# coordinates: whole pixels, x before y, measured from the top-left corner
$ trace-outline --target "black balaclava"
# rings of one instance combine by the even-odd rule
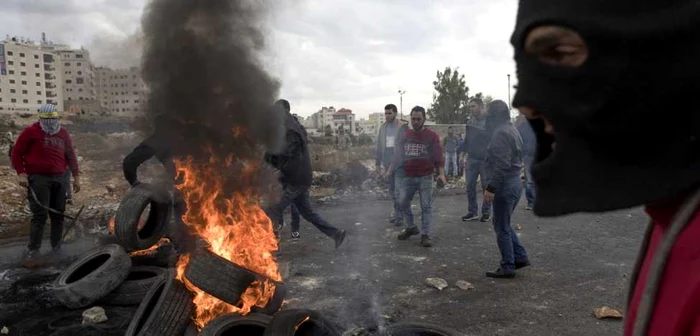
[[[516,28],[512,37],[519,82],[513,105],[531,107],[550,121],[555,129],[556,150],[550,149],[554,138],[544,133],[542,120],[530,121],[538,141],[537,161],[532,170],[538,190],[535,213],[546,217],[581,211],[598,212],[618,209],[661,201],[686,192],[700,183],[700,113],[693,99],[700,91],[700,2],[671,0],[644,1],[620,0],[520,0]],[[583,64],[575,68],[545,64],[522,50],[528,32],[541,25],[559,25],[578,31],[588,48],[588,58]]]
[[[500,100],[495,100],[488,104],[486,112],[486,119],[485,123],[488,136],[490,138],[498,127],[505,124],[510,123],[511,119],[510,115],[510,111],[507,105],[504,101]]]

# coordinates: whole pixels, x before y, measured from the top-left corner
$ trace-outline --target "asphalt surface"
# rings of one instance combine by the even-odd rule
[[[623,309],[628,278],[646,223],[645,215],[639,208],[605,214],[587,214],[551,219],[537,218],[521,204],[514,213],[513,223],[523,226],[518,232],[533,265],[520,271],[515,279],[494,280],[484,277],[484,272],[498,267],[499,256],[491,223],[460,221],[466,210],[465,195],[440,196],[434,203],[433,220],[434,247],[428,249],[418,246],[419,238],[399,242],[395,237],[400,229],[389,224],[386,219],[391,208],[390,201],[368,201],[352,204],[317,207],[318,212],[331,223],[348,231],[346,242],[336,251],[332,241],[302,219],[300,240],[292,241],[288,226],[283,230],[279,258],[284,270],[288,291],[286,306],[315,309],[336,321],[343,328],[357,326],[371,331],[394,322],[426,322],[453,328],[468,335],[620,335],[622,330],[622,321],[597,320],[592,314],[593,309],[605,305]],[[26,242],[19,239],[0,241],[0,290],[8,288],[19,279],[31,273],[16,267]],[[78,255],[91,247],[91,241],[83,240],[64,245],[65,255]],[[424,284],[427,277],[438,277],[447,280],[449,287],[440,291]],[[454,285],[458,279],[474,284],[474,290],[463,291]],[[53,274],[61,269],[55,267],[40,272]]]

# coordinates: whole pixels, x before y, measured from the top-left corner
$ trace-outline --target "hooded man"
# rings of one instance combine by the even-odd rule
[[[12,165],[19,176],[19,185],[28,188],[28,199],[32,215],[29,242],[26,257],[32,258],[38,255],[42,243],[43,231],[47,218],[51,218],[51,233],[50,237],[53,253],[60,253],[64,219],[62,215],[50,212],[36,202],[32,193],[34,193],[39,202],[44,205],[63,213],[65,209],[67,189],[71,188],[63,175],[69,166],[73,179],[73,188],[76,193],[80,191],[79,169],[71,138],[68,132],[60,126],[59,115],[54,104],[44,104],[39,109],[39,121],[27,127],[20,133],[12,150],[11,157]]]
[[[282,183],[283,193],[279,202],[267,208],[266,212],[274,224],[277,232],[283,227],[283,212],[289,205],[293,204],[304,219],[314,225],[322,232],[334,240],[336,248],[340,247],[345,238],[346,232],[331,225],[311,209],[309,189],[310,190],[312,179],[311,161],[306,137],[299,124],[290,113],[289,104],[286,100],[278,100],[274,106],[284,115],[285,131],[285,145],[280,153],[265,153],[265,161],[280,171],[280,182]]]
[[[514,32],[512,36],[519,85],[513,103],[528,119],[538,139],[538,149],[532,171],[538,191],[534,212],[542,216],[556,216],[579,212],[602,212],[643,205],[651,219],[631,280],[631,289],[625,319],[625,335],[700,335],[700,214],[697,207],[700,202],[700,114],[688,101],[700,91],[700,2],[688,0],[674,1],[645,1],[521,0]],[[666,117],[658,118],[659,111],[670,111]]]
[[[466,186],[468,206],[468,214],[462,217],[462,221],[467,221],[476,220],[480,218],[482,222],[486,222],[490,220],[491,205],[488,201],[483,200],[481,210],[482,215],[479,217],[479,208],[477,202],[477,196],[476,187],[477,179],[481,179],[481,187],[484,188],[487,177],[483,165],[489,140],[485,125],[486,117],[482,100],[478,98],[473,98],[469,104],[469,108],[471,116],[466,125],[465,141],[463,146],[464,156],[462,164],[465,168],[466,180]]]
[[[491,135],[484,163],[488,178],[484,194],[484,199],[493,203],[493,226],[501,256],[500,267],[494,272],[487,272],[485,276],[495,278],[511,278],[515,276],[515,270],[530,265],[526,252],[519,240],[511,224],[511,216],[520,198],[522,190],[520,174],[523,167],[522,158],[522,149],[523,143],[518,131],[512,124],[510,120],[510,111],[506,103],[500,100],[495,100],[489,104],[486,123],[487,133]]]
[[[398,112],[397,107],[393,104],[387,104],[384,109],[386,121],[380,128],[377,139],[375,166],[376,171],[381,175],[385,175],[392,161],[395,150],[395,145],[400,141],[399,137],[408,129],[408,126],[402,123],[397,117]],[[391,215],[389,221],[397,226],[402,226],[403,216],[397,200],[399,192],[395,179],[395,170],[401,167],[397,167],[388,175],[389,189],[389,193],[393,202],[393,210]],[[384,172],[380,169],[384,167]]]

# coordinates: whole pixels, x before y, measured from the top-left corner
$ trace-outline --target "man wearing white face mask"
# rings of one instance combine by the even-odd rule
[[[19,176],[19,185],[29,188],[28,197],[32,214],[30,230],[30,240],[28,246],[27,257],[31,258],[37,255],[41,246],[44,226],[48,216],[51,220],[51,243],[54,253],[59,253],[62,236],[63,222],[63,216],[49,212],[36,203],[31,193],[34,192],[39,202],[60,212],[65,211],[66,191],[69,187],[64,176],[68,166],[73,176],[73,188],[76,193],[80,191],[79,169],[71,138],[68,132],[60,126],[58,113],[54,104],[45,104],[39,108],[39,120],[22,131],[17,139],[11,155],[12,164]]]

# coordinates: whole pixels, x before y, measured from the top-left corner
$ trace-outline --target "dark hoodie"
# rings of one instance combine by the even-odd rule
[[[506,103],[500,100],[495,100],[489,104],[487,108],[486,131],[490,136],[490,141],[487,149],[485,163],[488,182],[486,189],[491,192],[495,192],[510,178],[519,176],[523,166],[522,159],[522,149],[523,143],[520,134],[510,121],[510,112]]]
[[[466,124],[465,133],[465,139],[462,147],[462,151],[467,154],[470,159],[483,160],[486,154],[486,149],[488,145],[489,138],[485,128],[484,115],[478,116],[480,117],[472,116]]]
[[[280,170],[282,175],[280,181],[285,184],[303,187],[310,187],[312,180],[311,162],[305,133],[301,126],[289,112],[285,112],[286,143],[282,151],[278,153],[266,153],[264,160],[274,167]]]

